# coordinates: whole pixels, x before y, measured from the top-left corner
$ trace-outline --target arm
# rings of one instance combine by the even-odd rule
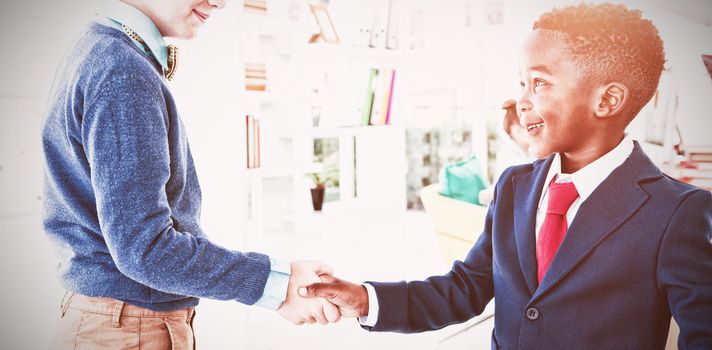
[[[366,330],[411,333],[439,329],[448,325],[463,322],[482,312],[493,296],[491,236],[491,227],[492,215],[491,210],[488,214],[484,231],[468,255],[464,262],[456,261],[451,271],[443,276],[435,276],[422,281],[387,283],[367,282],[375,288],[377,299],[372,301],[365,286],[352,283],[329,276],[322,278],[323,283],[316,283],[301,290],[300,295],[312,297],[323,297],[339,307],[341,314],[348,317],[361,317],[368,316],[369,323],[374,315],[369,315],[369,310],[378,309],[377,320],[374,327],[363,326]]]
[[[388,331],[406,333],[412,333],[439,329],[449,325],[463,322],[481,313],[492,298],[494,293],[492,274],[491,238],[489,228],[492,213],[488,213],[485,230],[468,254],[464,262],[456,261],[450,272],[442,276],[434,276],[421,281],[386,283],[368,282],[374,286],[377,295],[379,308],[378,320],[374,327],[363,327],[372,331]]]
[[[293,301],[295,292],[286,285],[308,284],[307,275],[318,280],[318,272],[323,269],[323,265],[296,263],[282,269],[285,276],[272,278],[276,294],[263,293],[272,269],[269,258],[263,254],[232,251],[212,243],[204,235],[176,230],[169,204],[168,178],[180,175],[171,173],[170,164],[179,160],[171,157],[168,139],[168,122],[165,103],[158,87],[138,76],[115,79],[110,82],[88,103],[83,115],[81,140],[91,171],[91,179],[101,231],[111,256],[117,267],[123,274],[149,287],[169,293],[225,300],[234,300],[251,305],[266,295],[270,300],[261,300],[262,305],[275,309],[286,299]],[[303,321],[311,310],[316,322],[322,319],[320,304],[317,300],[297,305],[291,302],[283,306],[293,322]]]
[[[170,293],[224,300],[233,299],[251,305],[261,296],[270,268],[269,258],[263,254],[234,252],[211,243],[204,237],[174,229],[166,186],[171,175],[167,111],[157,88],[139,77],[117,79],[107,84],[93,101],[89,101],[82,123],[82,142],[91,171],[92,186],[95,193],[97,212],[103,238],[118,269],[129,278],[155,289]]]
[[[712,195],[709,191],[697,190],[686,198],[680,205],[674,214],[661,243],[658,261],[658,281],[660,288],[666,292],[671,313],[680,327],[678,345],[680,349],[712,349]]]

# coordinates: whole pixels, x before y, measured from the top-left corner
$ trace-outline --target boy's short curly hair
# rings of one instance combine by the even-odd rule
[[[639,10],[629,10],[623,5],[606,3],[602,4],[583,4],[555,9],[542,15],[533,25],[533,29],[544,29],[562,33],[575,63],[588,74],[590,78],[604,84],[615,81],[625,84],[629,90],[629,103],[623,110],[630,121],[652,97],[656,91],[665,60],[663,43],[656,28],[650,20],[642,18]]]

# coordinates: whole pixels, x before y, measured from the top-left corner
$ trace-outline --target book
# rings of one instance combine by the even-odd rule
[[[391,123],[391,114],[395,82],[396,74],[396,70],[392,70],[391,74],[390,85],[388,100],[388,107],[387,107],[385,123],[386,125],[390,125]]]
[[[266,71],[266,65],[263,63],[245,63],[245,70],[248,71],[262,71],[262,72]]]
[[[374,84],[377,77],[378,71],[375,67],[370,69],[369,76],[363,103],[361,109],[361,125],[368,125],[369,123],[372,109],[374,96]]]
[[[689,184],[703,189],[712,190],[712,179],[696,178],[684,178],[680,180]]]
[[[268,81],[264,78],[246,77],[245,79],[246,85],[266,85],[266,81]]]
[[[683,169],[678,169],[678,176],[682,178],[695,178],[708,179],[712,179],[712,170],[706,169],[708,170],[702,169],[697,169],[681,168]]]
[[[263,80],[262,83],[258,82],[246,82],[245,90],[249,91],[266,91],[266,84]]]
[[[383,106],[383,102],[384,96],[386,92],[386,72],[382,69],[378,69],[376,78],[374,84],[372,107],[368,125],[380,125],[382,118],[381,118]]]
[[[712,153],[691,153],[688,155],[688,159],[693,162],[705,162],[712,163]]]
[[[260,132],[259,119],[257,119],[251,115],[246,115],[246,151],[247,167],[248,169],[259,168],[261,164],[260,147]]]
[[[689,145],[687,144],[683,144],[682,147],[683,152],[687,155],[692,154],[712,154],[712,145],[705,145],[693,144]]]
[[[380,89],[377,89],[374,93],[375,104],[371,119],[371,125],[386,125],[388,121],[388,114],[390,107],[392,92],[392,82],[394,69],[385,69],[380,71],[379,76],[379,82],[378,82]]]
[[[708,170],[712,170],[712,163],[706,162],[695,162],[687,160],[682,160],[684,161],[681,161],[678,167],[682,169],[693,169]]]
[[[246,11],[257,13],[266,13],[267,9],[267,4],[266,0],[245,0],[244,3],[244,7]]]
[[[267,78],[266,71],[246,71],[245,75],[247,79],[248,78],[256,78],[265,79]]]

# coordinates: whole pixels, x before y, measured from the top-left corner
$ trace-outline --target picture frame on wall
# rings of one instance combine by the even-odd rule
[[[335,28],[333,22],[326,6],[319,4],[309,4],[310,10],[320,28],[320,32],[314,35],[309,39],[309,43],[314,43],[320,40],[322,40],[327,43],[340,43],[340,40]]]

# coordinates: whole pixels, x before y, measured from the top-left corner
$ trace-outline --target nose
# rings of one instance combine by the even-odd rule
[[[521,95],[517,101],[516,106],[518,113],[521,117],[521,113],[530,112],[533,107],[528,97],[528,93],[526,91],[521,94]]]
[[[226,1],[227,0],[208,0],[208,4],[217,8],[220,9],[224,8]]]

